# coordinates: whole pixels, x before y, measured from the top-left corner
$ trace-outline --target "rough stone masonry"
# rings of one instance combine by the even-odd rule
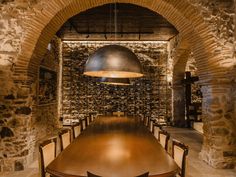
[[[50,41],[51,39],[45,39],[34,45],[30,43],[23,43],[26,41],[33,41],[37,40],[37,35],[41,34],[41,30],[42,26],[46,28],[49,23],[44,25],[44,21],[50,19],[51,15],[61,12],[60,7],[68,4],[74,0],[65,1],[29,0],[1,0],[0,3],[0,138],[0,171],[10,171],[21,170],[31,162],[33,154],[35,150],[35,145],[38,140],[34,130],[35,110],[37,103],[37,79],[28,79],[28,74],[38,73],[39,64],[34,71],[30,70],[26,72],[20,66],[25,64],[29,58],[22,57],[19,62],[19,57],[23,52],[26,56],[37,57],[39,53],[46,53],[46,49],[37,53],[30,53],[33,49],[38,48],[45,41]],[[197,67],[202,79],[206,82],[201,86],[203,94],[204,142],[201,154],[201,158],[214,167],[219,168],[234,168],[236,159],[236,109],[235,78],[236,74],[235,55],[235,2],[232,0],[227,1],[215,0],[176,0],[170,1],[166,0],[154,1],[141,1],[134,1],[141,4],[146,2],[145,7],[155,7],[156,2],[162,5],[166,3],[173,7],[173,11],[167,12],[162,11],[167,16],[175,11],[181,14],[185,15],[185,19],[196,25],[195,21],[190,14],[186,15],[186,9],[190,10],[194,8],[203,19],[204,23],[197,24],[199,28],[205,24],[211,29],[211,34],[201,34],[206,38],[197,37],[208,45],[215,44],[207,49],[215,50],[209,57],[219,56],[220,58],[205,64],[206,55],[197,54],[201,59],[202,63],[197,62]],[[195,51],[194,56],[200,51],[205,51],[199,46],[192,41],[192,46],[197,47],[190,50]],[[207,76],[223,72],[223,76],[212,81]],[[217,63],[221,66],[215,69],[213,73],[208,67]],[[170,19],[177,24],[183,19],[176,18]],[[88,1],[81,1],[81,6],[87,7]],[[30,39],[27,35],[32,30],[34,34]],[[67,9],[62,9],[65,15],[71,12]],[[195,39],[189,32],[185,37]],[[97,0],[90,4],[91,6],[101,1]],[[54,21],[54,26],[60,26],[60,23]],[[45,18],[33,19],[41,15]],[[188,30],[189,25],[181,28]],[[131,0],[121,2],[134,3]],[[211,40],[210,35],[214,36],[215,40]],[[28,24],[36,24],[33,28]],[[67,19],[59,16],[62,21]],[[189,6],[181,6],[181,4],[187,5]],[[170,9],[168,5],[165,9]],[[227,78],[223,77],[227,74]],[[199,43],[199,40],[194,41]],[[48,33],[44,34],[46,37]]]

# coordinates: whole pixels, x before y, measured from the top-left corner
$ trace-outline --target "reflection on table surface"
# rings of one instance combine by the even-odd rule
[[[147,128],[141,124],[137,118],[133,117],[122,117],[100,116],[77,138],[48,166],[47,171],[52,174],[58,176],[86,176],[86,172],[89,171],[98,175],[106,177],[130,177],[138,175],[148,171],[150,176],[154,176],[158,175],[165,176],[172,176],[177,172],[178,168],[174,161],[166,152]]]

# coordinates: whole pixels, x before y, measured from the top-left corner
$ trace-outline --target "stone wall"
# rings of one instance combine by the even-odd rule
[[[54,38],[50,43],[48,46],[48,50],[43,59],[39,68],[38,84],[37,89],[37,106],[36,104],[34,108],[35,110],[35,116],[33,113],[33,122],[36,134],[36,139],[39,140],[55,132],[55,130],[61,127],[61,123],[59,122],[58,107],[58,98],[59,92],[58,94],[59,70],[59,58],[60,52],[59,47],[61,40],[56,37],[54,37]],[[47,77],[52,77],[50,74],[54,74],[53,78],[47,78],[45,81],[45,77],[41,78],[39,76],[43,74],[47,76],[48,73],[50,75]],[[44,93],[39,93],[42,92]]]
[[[62,21],[68,18],[67,14],[71,15],[71,11],[76,11],[72,8],[62,9],[73,0],[64,1],[30,0],[0,0],[0,106],[0,132],[1,136],[0,143],[0,171],[22,170],[23,166],[30,162],[29,157],[33,148],[32,139],[33,132],[31,126],[33,117],[32,106],[36,104],[36,81],[27,79],[26,70],[27,62],[33,57],[37,59],[33,63],[40,61],[36,56],[41,55],[43,46],[47,45],[48,42],[62,23]],[[234,72],[231,77],[217,79],[214,87],[220,87],[217,91],[212,94],[212,83],[206,83],[202,89],[204,97],[204,102],[205,136],[203,152],[203,159],[213,166],[222,168],[226,166],[227,161],[235,158],[233,147],[235,147],[235,133],[232,133],[235,128],[227,124],[228,118],[230,124],[235,118],[235,103],[233,110],[230,104],[216,104],[215,100],[225,101],[224,96],[225,88],[221,89],[225,84],[231,85],[233,80],[235,85],[235,59],[232,55],[232,43],[234,41],[232,34],[235,29],[232,20],[234,15],[232,11],[234,7],[233,1],[207,0],[187,0],[198,10],[196,14],[188,14],[193,9],[184,1],[174,0],[172,1],[156,1],[152,4],[155,12],[155,8],[161,7],[166,10],[161,10],[164,16],[168,17],[170,21],[174,22],[177,28],[181,30],[185,33],[186,37],[198,42],[204,41],[204,45],[195,46],[195,53],[199,53],[198,63],[200,63],[197,67],[202,72],[203,79],[207,79],[208,74],[213,71],[216,73],[220,73],[224,76],[231,72],[234,66]],[[212,134],[210,130],[216,126],[212,121],[212,115],[215,117],[221,117],[225,122],[223,126],[231,131],[226,136],[219,131],[215,131],[218,135]],[[222,139],[222,137],[227,137],[228,151],[223,152],[224,146],[218,146],[217,153],[213,147],[213,143],[220,144],[215,141],[210,141],[211,137]],[[97,4],[97,0],[93,3],[82,3],[87,1],[79,1],[71,4],[79,11],[88,5]],[[226,100],[230,100],[231,104],[236,102],[229,99],[230,95],[236,95],[231,89],[226,88],[228,95]],[[192,37],[191,29],[197,30],[202,29],[198,34],[203,33],[200,37],[196,36]],[[142,4],[146,7],[152,7],[149,3],[153,1],[145,1],[137,0],[136,2]],[[207,46],[207,50],[215,49],[213,56],[202,53]],[[217,164],[215,163],[219,157],[223,163],[223,154],[228,157],[225,164],[221,163]],[[208,69],[212,63],[220,64],[220,68]],[[44,31],[40,43],[36,46],[38,38],[42,31]],[[56,20],[52,20],[52,16],[61,12],[65,12],[57,16]],[[29,70],[30,74],[38,72],[34,68]],[[212,33],[205,29],[206,26],[212,29]],[[220,105],[221,111],[213,110]],[[185,23],[184,19],[189,17],[189,23]],[[196,29],[188,27],[192,25],[196,25]],[[39,49],[36,53],[33,52],[35,47]],[[215,36],[216,40],[214,41],[210,35]],[[204,22],[198,19],[204,17]],[[229,112],[231,113],[224,114],[220,112]],[[229,118],[227,115],[234,115]],[[155,4],[160,2],[160,6]],[[43,30],[49,26],[48,30]],[[36,68],[40,66],[36,63]],[[205,63],[206,60],[211,62]],[[127,0],[126,2],[134,2]],[[200,10],[201,14],[197,14]],[[53,22],[50,27],[51,20]],[[229,81],[228,83],[221,83]]]
[[[44,137],[49,135],[53,131],[59,127],[59,121],[57,113],[57,100],[51,104],[43,105],[37,105],[37,97],[35,96],[38,91],[38,84],[32,84],[32,87],[29,86],[30,83],[26,83],[16,82],[15,83],[11,82],[12,76],[11,71],[13,70],[12,65],[6,65],[6,67],[0,67],[2,74],[0,74],[3,80],[8,80],[7,84],[1,85],[0,89],[3,89],[3,92],[0,92],[0,162],[0,171],[15,171],[22,170],[34,159],[34,155],[37,142]],[[48,51],[43,60],[41,66],[58,72],[59,63],[58,62],[58,49],[54,50]],[[53,46],[58,46],[57,40],[53,40]]]
[[[114,86],[106,85],[96,82],[98,80],[83,75],[83,69],[88,56],[100,47],[110,44],[107,42],[102,43],[96,42],[97,43],[90,42],[86,43],[74,42],[66,42],[63,46],[63,95],[62,93],[63,101],[63,107],[62,116],[65,118],[78,118],[83,116],[87,116],[91,112],[97,112],[101,114],[107,114],[118,111],[125,112],[130,115],[137,115],[150,117],[159,119],[163,121],[170,117],[171,111],[171,96],[166,77],[167,63],[168,54],[167,47],[167,43],[159,42],[152,43],[132,42],[126,43],[121,41],[120,45],[124,45],[134,51],[142,63],[145,75],[143,78],[135,79],[131,79],[132,85],[130,86]]]
[[[201,103],[202,101],[201,90],[201,86],[197,81],[192,84],[192,98],[191,98],[193,103]],[[186,72],[191,72],[191,74],[194,78],[194,76],[198,76],[198,70],[196,66],[196,61],[192,53],[191,52],[188,58],[188,60],[186,64]]]
[[[0,171],[16,171],[24,169],[24,166],[30,158],[32,144],[30,143],[35,139],[31,134],[31,119],[32,111],[31,106],[33,103],[32,92],[29,86],[28,88],[28,83],[14,82],[13,79],[13,73],[15,69],[15,65],[18,55],[21,51],[21,41],[24,31],[21,25],[23,20],[21,14],[23,13],[23,9],[17,8],[13,1],[11,6],[8,2],[1,2],[0,5],[0,78],[1,82],[0,91],[0,132],[1,136],[0,141]],[[29,138],[29,142],[25,139]]]
[[[217,168],[234,168],[236,159],[236,128],[235,130],[236,125],[234,109],[234,100],[233,95],[235,92],[235,86],[233,86],[228,84],[214,85],[215,84],[207,86],[202,86],[201,91],[202,89],[203,95],[203,120],[204,140],[204,144],[200,156],[204,161],[208,162]]]
[[[202,105],[201,107],[202,102],[202,98],[201,85],[199,85],[198,80],[191,85],[191,102],[193,106],[195,106],[196,111],[200,113],[202,109]],[[196,66],[196,61],[193,55],[193,53],[190,53],[188,60],[186,64],[186,72],[191,72],[191,76],[196,77],[194,76],[198,76],[198,70]],[[198,115],[193,118],[198,120],[196,121],[200,121],[202,120],[201,115]]]

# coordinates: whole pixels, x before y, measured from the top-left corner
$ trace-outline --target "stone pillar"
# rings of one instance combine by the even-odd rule
[[[9,88],[0,89],[4,92],[0,92],[0,154],[0,171],[16,171],[23,170],[26,165],[30,162],[30,159],[32,159],[34,143],[34,137],[32,134],[31,122],[32,108],[32,103],[33,101],[31,93],[31,89],[27,81],[21,83],[18,81],[14,84],[11,78],[4,80],[4,85],[8,84]]]
[[[184,127],[185,125],[185,90],[184,86],[180,84],[175,84],[177,85],[173,85],[172,96],[172,112],[173,122],[174,126],[180,127]]]
[[[215,168],[234,168],[235,164],[236,156],[236,123],[234,105],[233,84],[219,84],[217,85],[208,85],[202,86],[203,100],[203,106],[202,110],[204,127],[203,125],[204,137],[202,149],[200,154],[200,158],[207,162],[207,163]]]

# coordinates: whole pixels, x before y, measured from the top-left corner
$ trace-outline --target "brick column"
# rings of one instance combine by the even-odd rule
[[[234,98],[234,86],[231,84],[221,84],[215,85],[211,84],[213,85],[208,85],[202,86],[203,98],[203,109],[202,107],[203,115],[203,121],[204,125],[203,129],[204,133],[204,139],[201,154],[200,152],[200,157],[205,161],[212,166],[216,168],[234,168],[235,164],[236,156],[236,126]]]
[[[177,84],[175,85],[173,85],[172,96],[172,114],[174,126],[180,127],[184,127],[185,125],[185,89],[183,85]]]

